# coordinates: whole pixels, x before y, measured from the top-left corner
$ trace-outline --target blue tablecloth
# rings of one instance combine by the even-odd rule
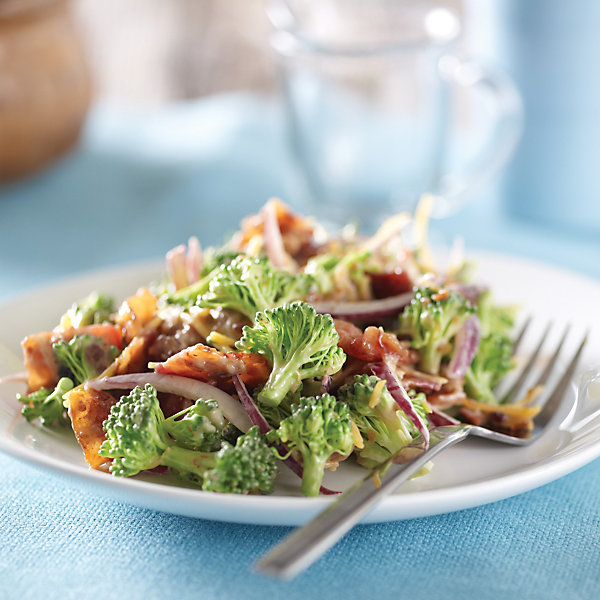
[[[289,598],[428,598],[598,598],[600,590],[600,461],[594,462],[563,479],[517,497],[478,508],[430,518],[357,527],[323,559],[292,582],[277,582],[251,572],[253,562],[288,532],[289,528],[225,524],[185,518],[146,510],[97,497],[6,456],[0,455],[0,598]],[[259,207],[270,196],[284,194],[283,163],[278,115],[271,104],[246,96],[228,96],[143,114],[104,106],[94,110],[79,149],[50,170],[0,192],[0,296],[7,297],[57,277],[93,268],[161,256],[166,250],[195,233],[206,243],[216,243],[241,217]],[[600,278],[600,240],[520,222],[504,214],[496,203],[482,196],[460,215],[436,226],[437,235],[462,234],[469,247],[506,251],[547,260]]]

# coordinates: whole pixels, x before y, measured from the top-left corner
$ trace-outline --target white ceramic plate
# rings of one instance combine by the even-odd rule
[[[477,254],[479,278],[492,286],[498,300],[521,303],[524,313],[535,314],[540,327],[546,318],[572,322],[577,334],[591,326],[590,341],[570,393],[579,396],[580,404],[576,414],[571,414],[565,423],[549,432],[529,448],[500,447],[480,440],[468,440],[437,458],[432,472],[427,476],[410,481],[395,494],[382,502],[366,517],[365,522],[376,522],[425,516],[467,508],[502,499],[535,488],[571,472],[600,455],[600,431],[593,422],[577,428],[572,424],[600,405],[600,329],[597,325],[600,303],[600,283],[566,271],[520,258],[489,254]],[[0,387],[0,449],[30,464],[59,475],[102,495],[149,508],[193,517],[258,524],[300,524],[312,517],[331,501],[330,497],[304,498],[299,495],[299,480],[283,467],[273,496],[240,496],[215,494],[182,487],[162,476],[148,476],[132,479],[118,478],[88,469],[73,435],[68,431],[58,431],[25,422],[14,396],[20,385],[3,383]],[[0,306],[2,329],[0,333],[0,376],[23,370],[18,342],[29,333],[53,328],[59,317],[72,302],[93,290],[100,290],[122,298],[161,275],[161,265],[145,264],[94,273],[37,290]],[[365,471],[354,465],[345,463],[334,473],[327,473],[325,484],[334,489],[342,490]],[[574,297],[577,301],[577,312],[565,315],[565,307],[573,309]],[[575,345],[581,335],[572,335],[569,349]]]

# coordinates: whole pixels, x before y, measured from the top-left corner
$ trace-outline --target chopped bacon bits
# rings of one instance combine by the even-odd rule
[[[32,392],[42,387],[51,388],[55,386],[59,378],[59,370],[54,355],[53,344],[62,340],[68,342],[76,336],[87,334],[100,338],[110,346],[115,346],[120,349],[123,347],[123,338],[121,328],[110,324],[98,324],[77,328],[69,328],[62,331],[50,332],[42,332],[30,335],[21,344],[24,356],[24,363],[28,373],[28,391]]]
[[[411,291],[413,284],[407,272],[403,270],[395,270],[395,271],[379,273],[369,273],[373,295],[377,299],[381,299],[402,294]]]
[[[350,356],[369,362],[384,360],[386,356],[392,355],[398,362],[413,364],[418,361],[418,353],[409,348],[407,344],[400,341],[395,335],[385,332],[381,329],[370,325],[363,331],[352,323],[339,319],[334,319],[335,326],[340,338],[338,345]]]
[[[314,223],[309,219],[296,215],[281,201],[274,199],[271,203],[281,233],[281,237],[285,252],[297,260],[306,259],[314,254],[316,250],[314,239]],[[265,232],[264,214],[260,213],[243,219],[241,230],[232,240],[233,246],[239,250],[246,251],[252,240],[263,236]]]
[[[245,352],[220,352],[206,345],[200,343],[185,349],[172,356],[164,362],[157,364],[155,368],[156,372],[193,378],[214,385],[219,385],[231,380],[233,375],[238,375],[247,386],[252,387],[264,382],[268,379],[271,369],[265,358],[257,354]]]
[[[140,334],[146,325],[152,320],[156,313],[157,307],[157,298],[146,288],[141,288],[135,295],[131,296],[124,301],[119,310],[117,318],[117,323],[125,330],[127,341]]]
[[[75,435],[84,452],[85,459],[92,468],[100,470],[107,471],[111,460],[100,456],[98,452],[102,443],[106,438],[102,425],[108,416],[111,408],[118,401],[112,395],[104,391],[89,389],[80,386],[67,394],[69,402],[69,414]]]

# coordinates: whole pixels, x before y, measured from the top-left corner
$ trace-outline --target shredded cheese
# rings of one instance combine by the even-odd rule
[[[385,386],[385,381],[380,379],[375,386],[371,394],[368,404],[369,408],[375,408],[379,402],[381,398],[382,391]]]
[[[540,412],[540,406],[526,406],[516,403],[517,404],[498,405],[474,401],[474,400],[468,398],[463,401],[463,407],[472,410],[480,410],[481,412],[488,413],[495,412],[504,414],[508,416],[522,417],[528,419],[532,418]]]
[[[364,448],[364,441],[360,432],[357,426],[353,420],[351,418],[352,427],[352,431],[354,443],[357,448],[360,449]]]
[[[414,220],[416,241],[418,250],[418,261],[422,269],[427,272],[435,272],[435,262],[430,248],[428,242],[428,225],[433,206],[434,198],[430,193],[422,195],[416,208]]]
[[[513,404],[523,406],[529,406],[533,404],[539,397],[542,393],[544,389],[544,385],[539,385],[533,387],[528,390],[524,397],[520,399]]]
[[[379,488],[382,486],[381,481],[379,471],[378,471],[373,474],[372,479],[373,482],[376,487]]]
[[[212,331],[206,339],[207,342],[216,348],[220,351],[232,351],[235,344],[235,340],[228,336],[216,331]]]

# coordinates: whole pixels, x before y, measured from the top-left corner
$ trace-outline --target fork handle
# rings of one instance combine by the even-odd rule
[[[283,579],[290,579],[307,568],[319,558],[353,527],[378,501],[392,493],[397,487],[406,481],[439,453],[463,440],[470,434],[471,426],[450,426],[436,428],[429,448],[415,459],[405,464],[391,464],[378,488],[372,479],[378,470],[371,472],[338,497],[329,507],[312,520],[294,532],[272,549],[256,563],[256,570]]]

